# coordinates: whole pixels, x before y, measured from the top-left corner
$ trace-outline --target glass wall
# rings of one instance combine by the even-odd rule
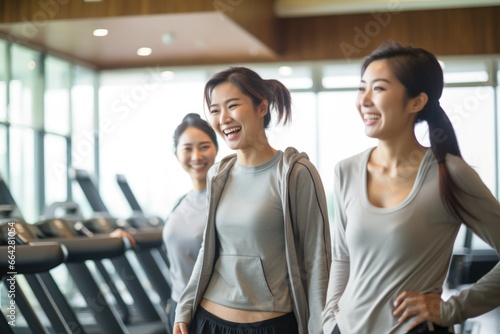
[[[7,179],[9,178],[8,169],[8,148],[7,150],[8,145],[7,124],[6,125],[7,115],[7,93],[8,71],[9,66],[8,61],[8,52],[7,43],[3,40],[0,39],[0,177]]]
[[[3,40],[0,39],[0,122],[5,122],[7,115],[7,91],[8,59],[8,52],[7,43]]]
[[[44,183],[45,187],[44,206],[47,206],[56,201],[60,202],[67,200],[68,177],[67,172],[68,158],[67,153],[68,147],[68,143],[67,139],[70,134],[70,96],[71,74],[71,63],[54,57],[48,56],[45,60],[45,67],[44,108],[44,138],[43,142],[44,158]]]
[[[116,174],[124,174],[139,202],[147,212],[163,216],[176,199],[190,189],[191,183],[189,176],[182,170],[173,152],[172,134],[186,113],[197,113],[204,117],[203,104],[203,86],[208,74],[203,70],[176,71],[175,76],[152,69],[131,71],[102,73],[100,80],[99,101],[99,131],[100,183],[103,199],[108,208],[114,215],[124,217],[132,213],[115,180]],[[227,153],[222,144],[218,159]]]
[[[0,172],[7,184],[26,221],[32,224],[38,220],[47,206],[56,201],[72,200],[72,193],[68,176],[68,170],[72,160],[75,166],[96,170],[96,144],[94,131],[96,78],[95,71],[75,65],[69,62],[5,40],[0,40],[0,117]]]
[[[42,70],[43,66],[41,53],[19,45],[12,44],[10,57],[12,61],[11,71],[12,75],[9,85],[9,92],[8,119],[10,123],[9,150],[10,176],[9,183],[12,194],[24,217],[28,221],[33,221],[37,219],[39,214],[39,201],[42,196],[41,189],[35,181],[35,175],[43,163],[37,158],[35,146],[38,138],[37,134],[43,126],[41,95],[43,84]]]
[[[101,74],[100,99],[100,110],[101,122],[107,119],[106,131],[100,130],[100,160],[102,192],[115,215],[129,214],[128,205],[123,201],[114,181],[114,174],[121,173],[127,175],[141,202],[150,212],[165,217],[175,200],[190,188],[190,182],[173,155],[171,136],[175,127],[187,112],[202,112],[203,85],[212,73],[225,68],[220,66],[213,67],[169,69],[165,71],[148,69],[128,71],[105,71]],[[274,64],[246,64],[265,78],[275,78],[287,85],[292,91],[293,109],[292,124],[284,126],[270,127],[266,132],[273,147],[280,149],[292,146],[307,153],[320,172],[331,205],[334,166],[341,160],[375,145],[376,141],[365,136],[363,124],[355,107],[355,99],[360,77],[360,61],[347,63],[306,63],[278,66]],[[446,85],[441,102],[455,127],[464,158],[473,166],[490,189],[497,197],[498,167],[496,151],[498,144],[498,127],[495,123],[495,85],[491,79],[496,74],[487,72],[492,60],[451,58],[443,60]],[[428,145],[426,126],[418,126],[417,135],[424,145]],[[218,159],[230,153],[222,141]]]
[[[97,90],[97,76],[95,72],[80,66],[74,66],[73,84],[71,90],[71,144],[71,159],[70,167],[77,169],[82,169],[94,174],[96,173],[96,166],[97,162],[96,157],[97,152],[96,148],[97,144],[96,138],[98,135],[96,129],[96,106],[97,100],[95,94]],[[90,206],[83,193],[80,186],[73,181],[69,190],[72,198],[80,207],[85,217],[90,217],[92,213]]]
[[[148,213],[165,217],[176,199],[191,188],[191,183],[173,154],[172,134],[186,113],[195,112],[205,117],[203,102],[203,87],[210,75],[227,67],[219,66],[161,68],[103,71],[98,75],[94,71],[13,43],[0,40],[0,53],[6,56],[0,59],[0,137],[5,138],[0,146],[1,172],[10,184],[14,197],[29,220],[36,220],[47,204],[72,198],[83,206],[87,216],[92,212],[79,187],[68,179],[68,168],[84,169],[95,176],[106,204],[114,216],[127,217],[131,210],[115,180],[117,174],[125,175],[140,203]],[[332,197],[334,165],[342,159],[362,151],[377,143],[366,136],[354,104],[358,86],[360,61],[328,62],[278,64],[246,64],[267,79],[278,79],[291,89],[293,104],[292,122],[285,126],[272,126],[266,131],[271,144],[279,150],[291,146],[307,153],[320,172],[330,202]],[[443,60],[446,85],[441,103],[454,125],[465,160],[472,165],[492,192],[499,197],[499,153],[498,88],[496,83],[498,59],[481,57],[451,57]],[[427,145],[427,130],[424,125],[418,128],[417,137]],[[232,152],[221,141],[218,160]]]

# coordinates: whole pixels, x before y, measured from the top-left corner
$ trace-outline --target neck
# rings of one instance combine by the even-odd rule
[[[244,166],[257,166],[265,163],[271,160],[276,152],[275,148],[272,148],[267,142],[261,146],[257,148],[254,147],[246,149],[239,150],[235,153],[237,153],[237,161],[239,165]]]
[[[197,179],[193,179],[193,190],[196,191],[201,191],[206,189],[206,179],[205,179],[202,181]]]
[[[371,159],[375,161],[378,164],[388,169],[395,169],[401,166],[419,166],[423,156],[427,149],[418,143],[415,137],[406,140],[390,141],[379,140],[378,146],[374,151]]]

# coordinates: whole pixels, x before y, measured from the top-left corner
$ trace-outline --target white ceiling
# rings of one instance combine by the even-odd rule
[[[224,61],[243,58],[254,58],[258,60],[271,60],[275,54],[260,41],[229,19],[223,18],[215,12],[206,13],[170,14],[141,16],[131,16],[90,19],[56,20],[47,22],[43,25],[30,29],[26,22],[9,24],[0,24],[0,32],[4,32],[9,40],[27,41],[32,47],[49,51],[56,55],[79,59],[83,64],[94,65],[101,68],[140,67],[162,64],[168,65],[169,60],[178,64],[198,61],[202,63],[204,59]],[[137,56],[136,51],[142,47],[152,48],[152,55],[145,57]],[[107,36],[101,37],[92,36],[95,28],[106,28],[109,32]],[[168,33],[172,39],[171,44],[164,44],[162,37]]]

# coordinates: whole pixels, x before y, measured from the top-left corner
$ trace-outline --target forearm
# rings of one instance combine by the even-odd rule
[[[475,317],[490,311],[500,306],[500,264],[497,264],[490,272],[469,288],[463,290],[457,295],[451,297],[446,301],[441,303],[441,317],[444,324],[447,325],[462,323],[469,318]]]
[[[323,328],[324,333],[331,333],[336,325],[336,315],[338,312],[338,303],[346,287],[349,276],[349,262],[345,261],[333,260],[332,263],[325,307],[322,314]]]

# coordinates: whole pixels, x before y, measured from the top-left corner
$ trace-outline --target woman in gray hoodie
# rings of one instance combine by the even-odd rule
[[[271,110],[276,109],[278,122],[286,123],[291,117],[291,96],[285,86],[277,80],[263,80],[256,72],[244,67],[233,67],[214,75],[205,85],[205,99],[208,110],[208,121],[217,133],[236,153],[225,158],[211,168],[208,175],[207,192],[209,198],[208,219],[203,242],[194,270],[186,289],[180,298],[176,312],[174,334],[201,333],[250,333],[321,334],[321,313],[325,302],[331,257],[331,245],[325,194],[319,174],[306,155],[292,148],[282,151],[272,148],[266,137],[265,130],[271,121]]]

